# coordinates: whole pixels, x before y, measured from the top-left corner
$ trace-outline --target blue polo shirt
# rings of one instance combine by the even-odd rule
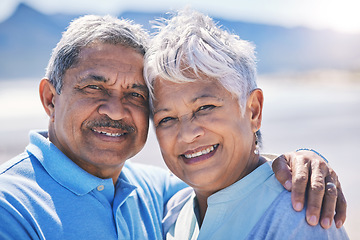
[[[164,205],[171,196],[186,185],[173,176],[166,170],[150,166],[126,162],[117,182],[114,187],[112,179],[100,179],[86,172],[68,158],[47,139],[47,133],[31,131],[30,136],[30,143],[26,148],[25,152],[0,166],[0,239],[89,239],[162,239],[161,221],[163,217]]]

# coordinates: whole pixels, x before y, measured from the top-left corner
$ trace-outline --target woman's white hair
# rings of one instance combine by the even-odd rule
[[[193,10],[187,9],[180,11],[170,19],[160,19],[156,22],[158,31],[151,41],[148,51],[145,55],[144,72],[145,81],[148,86],[152,100],[154,98],[153,89],[154,83],[157,78],[179,83],[182,82],[194,81],[200,77],[199,74],[218,80],[221,84],[239,100],[239,105],[243,109],[247,99],[252,90],[256,88],[256,59],[254,51],[254,46],[250,42],[240,39],[239,36],[232,34],[222,29],[208,16]],[[194,78],[188,76],[189,69],[193,74]]]

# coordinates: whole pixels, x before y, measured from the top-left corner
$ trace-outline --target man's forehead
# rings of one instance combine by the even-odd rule
[[[92,44],[88,46],[81,49],[78,56],[78,63],[87,62],[87,61],[96,63],[101,64],[105,64],[109,66],[112,64],[117,66],[122,69],[123,72],[127,72],[134,68],[143,68],[143,55],[137,52],[135,49],[117,44],[118,45],[108,44],[104,44],[101,43],[97,44]]]
[[[119,71],[113,71],[109,70],[108,72],[106,68],[94,68],[92,69],[87,69],[83,71],[81,71],[78,78],[80,82],[87,82],[91,81],[100,82],[110,85],[116,84],[117,83],[121,83],[121,85],[128,87],[126,88],[131,88],[135,86],[139,86],[141,85],[145,86],[145,82],[141,73],[140,74],[136,74],[136,72],[129,71],[125,72]]]
[[[131,73],[142,72],[143,66],[141,65],[130,64],[123,61],[122,60],[120,56],[118,59],[95,58],[86,58],[80,59],[77,64],[74,65],[73,68],[78,68],[82,71],[104,71],[102,72],[111,71],[122,73]]]
[[[143,56],[134,50],[122,46],[105,44],[97,44],[82,49],[79,54],[77,63],[72,66],[69,70],[70,75],[74,74],[78,80],[76,82],[86,82],[91,81],[102,82],[111,85],[119,83],[124,87],[132,87],[133,84],[140,85],[144,85],[145,83],[143,77]]]
[[[118,63],[110,62],[98,62],[94,61],[92,62],[88,62],[84,64],[81,64],[76,67],[81,75],[85,76],[90,75],[98,75],[107,78],[113,77],[113,75],[121,77],[122,76],[127,76],[127,75],[131,76],[138,75],[142,74],[142,68],[137,67],[133,65],[127,64]]]

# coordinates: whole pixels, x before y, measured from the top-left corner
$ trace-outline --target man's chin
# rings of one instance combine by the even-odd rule
[[[115,164],[115,165],[123,163],[130,158],[136,155],[140,150],[131,149],[130,147],[123,148],[112,148],[110,143],[110,146],[106,148],[99,148],[98,147],[96,151],[92,151],[94,150],[94,148],[88,152],[91,154],[87,154],[89,159],[91,159],[92,162],[102,164],[100,163],[109,164]]]

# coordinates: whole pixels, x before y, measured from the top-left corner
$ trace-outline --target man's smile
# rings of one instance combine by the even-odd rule
[[[128,133],[122,132],[124,133],[116,132],[109,132],[104,130],[90,129],[94,132],[105,135],[111,137],[117,137],[124,136],[126,134]]]

